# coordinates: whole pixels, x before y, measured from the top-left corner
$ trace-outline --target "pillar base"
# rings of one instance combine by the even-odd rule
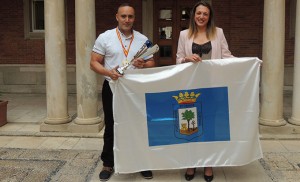
[[[287,124],[287,123],[283,118],[278,120],[273,120],[265,119],[260,117],[259,119],[259,123],[260,125],[271,126],[275,126],[273,127],[279,126],[283,126]]]
[[[291,124],[295,125],[300,126],[300,120],[295,118],[292,116],[289,120],[288,118],[288,122]]]
[[[298,135],[298,139],[300,136],[300,126],[296,126],[289,123],[288,123],[284,126],[279,127],[275,127],[269,126],[259,125],[259,132],[261,136],[261,137],[266,138],[277,138],[280,136],[284,138],[291,138],[295,139]]]
[[[66,116],[68,117],[60,118],[49,118],[47,117],[44,122],[46,124],[53,125],[57,125],[69,123],[71,120],[70,116]]]
[[[44,122],[40,125],[40,131],[43,132],[67,132],[68,130],[68,126],[69,128],[70,123],[62,124],[48,124]]]
[[[97,124],[103,121],[102,120],[100,117],[90,118],[81,118],[77,117],[74,119],[74,123],[80,125],[90,125]]]
[[[99,122],[96,124],[86,125],[85,123],[85,125],[73,123],[70,124],[68,128],[69,132],[74,133],[99,133],[102,129],[104,126],[104,122],[102,121],[103,122]]]

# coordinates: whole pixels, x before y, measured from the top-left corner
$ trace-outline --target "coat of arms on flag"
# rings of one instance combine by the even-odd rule
[[[168,92],[150,93],[145,93],[146,101],[147,121],[149,146],[167,145],[194,142],[223,141],[227,141],[230,140],[230,135],[228,105],[228,92],[227,87],[218,87],[214,88],[206,88],[172,91]]]
[[[174,128],[175,132],[174,132],[177,138],[181,138],[189,141],[196,137],[201,136],[203,128],[202,115],[201,110],[201,103],[197,102],[197,98],[201,95],[198,93],[192,92],[190,93],[186,91],[185,93],[179,92],[178,96],[173,96],[173,98],[178,102],[175,104],[173,104],[174,114]]]

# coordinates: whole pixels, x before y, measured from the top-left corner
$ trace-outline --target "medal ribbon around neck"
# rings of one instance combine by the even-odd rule
[[[134,35],[132,32],[132,35],[129,46],[127,50],[126,49],[123,44],[120,34],[118,30],[118,28],[116,28],[116,33],[117,31],[118,38],[122,46],[123,52],[127,60],[127,58],[133,39],[134,39]]]

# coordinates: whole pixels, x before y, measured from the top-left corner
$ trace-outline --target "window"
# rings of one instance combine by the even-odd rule
[[[33,32],[44,31],[44,1],[42,0],[32,0],[31,9],[31,31]]]
[[[296,2],[297,4],[296,0],[291,0],[290,3],[290,23],[289,21],[290,25],[289,38],[293,38],[295,37],[296,21]]]
[[[44,37],[44,0],[24,0],[24,28],[25,38],[28,39],[43,39]]]

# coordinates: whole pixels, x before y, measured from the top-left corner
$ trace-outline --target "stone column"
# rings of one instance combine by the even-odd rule
[[[289,123],[296,125],[300,125],[300,80],[300,62],[299,64],[300,58],[300,2],[299,0],[297,1],[296,10],[296,23],[295,38],[295,42],[294,61],[294,71],[293,92],[292,111],[292,115],[290,119],[289,118]]]
[[[286,122],[283,118],[283,92],[284,64],[284,55],[285,33],[285,0],[264,0],[264,13],[263,36],[263,57],[261,87],[261,101],[260,116],[259,120],[261,125],[274,126],[281,126],[286,124]]]
[[[99,132],[102,127],[104,122],[100,123],[100,118],[97,113],[98,109],[98,103],[97,80],[97,74],[90,69],[90,57],[91,53],[96,37],[95,14],[95,0],[75,0],[75,25],[76,47],[76,70],[77,92],[77,117],[74,122],[70,127],[72,132]]]
[[[66,48],[65,25],[65,8],[64,1],[60,0],[44,0],[45,18],[45,45],[46,79],[47,110],[47,117],[43,124],[41,125],[40,130],[43,131],[67,131],[67,127],[68,127],[66,123],[70,122],[70,118],[68,114],[67,95],[67,83],[66,54]]]
[[[153,41],[153,0],[143,0],[142,3],[142,33],[147,36],[149,40]]]

